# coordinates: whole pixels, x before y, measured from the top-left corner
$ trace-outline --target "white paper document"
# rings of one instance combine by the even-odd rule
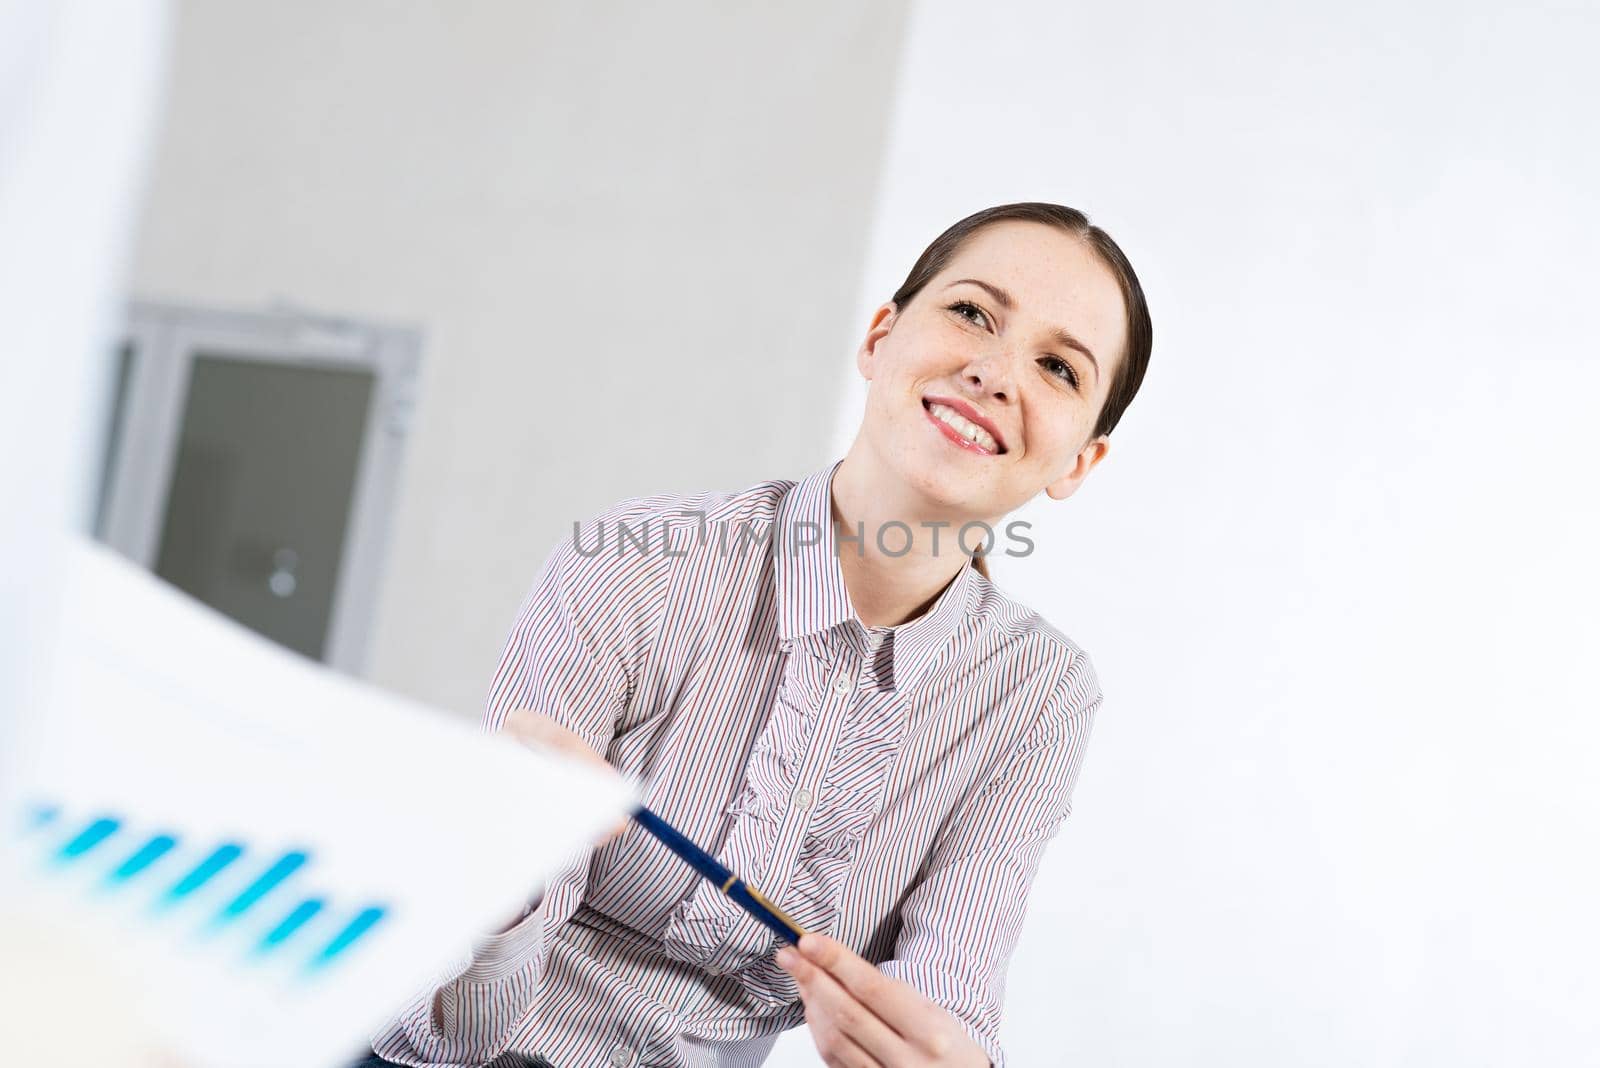
[[[341,1065],[407,999],[464,958],[473,940],[513,918],[547,877],[630,810],[634,800],[628,786],[480,733],[471,722],[397,699],[277,648],[100,547],[75,544],[42,736],[23,776],[27,810],[8,821],[7,844],[28,885],[50,897],[97,946],[144,975],[140,1013],[186,1063],[205,1068]]]

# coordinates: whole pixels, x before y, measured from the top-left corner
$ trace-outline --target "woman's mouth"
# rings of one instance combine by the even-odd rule
[[[949,440],[966,449],[986,455],[999,455],[1006,451],[1003,443],[992,430],[976,421],[973,417],[982,418],[969,407],[957,401],[947,401],[929,397],[923,399],[922,405],[930,420]],[[967,411],[958,410],[956,404]]]

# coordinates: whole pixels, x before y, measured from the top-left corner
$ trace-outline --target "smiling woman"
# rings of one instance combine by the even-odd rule
[[[1073,209],[1025,203],[991,209],[957,223],[923,253],[898,293],[874,312],[855,359],[870,388],[860,429],[846,456],[799,480],[773,479],[740,491],[627,499],[581,526],[548,556],[506,644],[489,697],[486,725],[526,745],[560,750],[636,779],[642,803],[762,890],[808,933],[792,951],[636,825],[618,829],[550,883],[506,929],[484,939],[449,979],[408,1006],[375,1041],[372,1064],[477,1064],[502,1056],[542,1057],[555,1065],[759,1065],[781,1032],[804,1023],[830,1065],[998,1065],[1003,983],[1040,856],[1065,818],[1102,692],[1087,653],[991,582],[962,535],[976,523],[992,527],[1041,493],[1067,499],[1107,454],[1110,434],[1144,376],[1152,330],[1139,283],[1115,244]],[[623,525],[655,532],[644,546],[624,540],[592,552]]]
[[[1027,493],[1030,498],[1042,485],[1053,498],[1064,499],[1105,455],[1108,439],[1143,382],[1152,346],[1152,325],[1143,290],[1129,261],[1114,240],[1075,209],[1051,203],[1028,202],[995,206],[966,217],[945,230],[924,250],[888,303],[877,310],[871,324],[888,332],[897,317],[949,322],[929,339],[918,338],[929,361],[972,365],[963,388],[982,392],[984,371],[992,379],[1004,364],[987,362],[985,352],[1009,346],[1055,381],[1038,390],[1031,375],[1008,383],[1011,395],[990,398],[997,409],[1012,409],[1036,421],[1035,458],[1048,451],[1048,428],[1065,432],[1059,443],[1081,428],[1085,433],[1067,481],[1047,478]],[[1012,446],[990,414],[959,396],[924,395],[922,405],[957,444],[1005,456]],[[1070,426],[1048,427],[1052,406]],[[982,553],[973,554],[974,567],[989,575]],[[1083,427],[1083,412],[1092,412],[1093,428]]]

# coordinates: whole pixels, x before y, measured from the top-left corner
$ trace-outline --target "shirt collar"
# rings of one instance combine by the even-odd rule
[[[861,627],[850,601],[837,554],[831,499],[831,483],[840,459],[791,486],[777,505],[772,541],[774,560],[778,635],[785,642],[851,622]],[[981,577],[971,565],[962,567],[928,610],[916,619],[892,628],[894,685],[898,691],[914,685],[956,634],[975,597]]]

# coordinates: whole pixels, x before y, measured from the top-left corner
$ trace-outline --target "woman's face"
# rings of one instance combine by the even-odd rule
[[[943,510],[986,519],[1002,517],[1044,490],[1057,500],[1070,495],[1105,454],[1108,439],[1090,437],[1126,341],[1124,302],[1116,278],[1087,243],[1050,225],[1005,220],[973,233],[942,271],[901,310],[888,303],[878,308],[856,359],[870,386],[861,435],[897,476]]]

